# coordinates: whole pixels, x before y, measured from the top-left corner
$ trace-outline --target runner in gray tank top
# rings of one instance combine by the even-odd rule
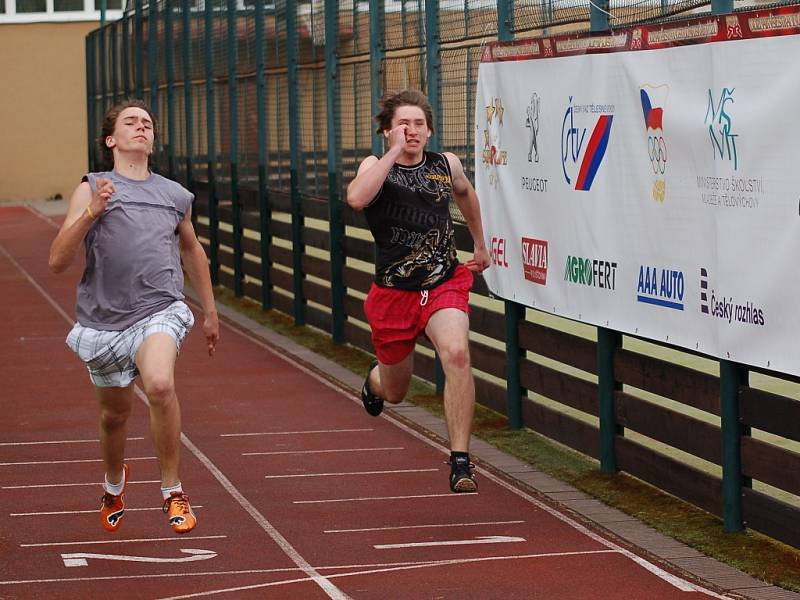
[[[141,384],[149,402],[151,428],[161,473],[161,489],[164,511],[173,530],[179,534],[192,530],[197,522],[179,478],[180,410],[174,386],[174,368],[180,345],[195,321],[192,312],[183,301],[183,263],[199,295],[203,313],[203,329],[210,357],[214,354],[219,335],[219,325],[205,251],[197,239],[190,218],[193,195],[179,184],[151,172],[148,167],[156,133],[156,120],[145,103],[133,99],[112,107],[105,115],[99,142],[111,171],[87,174],[73,193],[64,223],[51,246],[49,264],[54,273],[64,272],[73,262],[82,244],[85,249],[85,269],[77,290],[76,323],[67,338],[67,345],[85,362],[99,402],[101,450],[106,471],[100,511],[102,528],[112,532],[118,530],[125,512],[124,495],[130,468],[124,461],[127,421],[132,408],[135,376],[141,375]]]

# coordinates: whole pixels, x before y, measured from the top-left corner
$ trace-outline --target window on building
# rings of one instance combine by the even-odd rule
[[[67,11],[81,11],[84,9],[83,4],[83,0],[54,0],[54,6],[53,4],[54,11],[58,12]]]
[[[46,0],[17,0],[16,7],[16,13],[23,13],[46,12]]]

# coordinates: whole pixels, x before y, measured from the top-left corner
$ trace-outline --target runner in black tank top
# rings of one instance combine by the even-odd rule
[[[381,286],[409,290],[424,290],[433,288],[451,277],[458,263],[455,245],[453,225],[449,209],[449,202],[452,197],[452,181],[449,165],[444,155],[425,151],[421,163],[411,166],[393,165],[377,197],[364,211],[376,244],[376,283]]]
[[[364,210],[376,247],[376,276],[364,306],[378,360],[371,365],[362,389],[362,400],[368,413],[377,417],[385,402],[397,403],[403,400],[410,382],[416,338],[424,333],[434,345],[445,372],[444,407],[450,440],[451,456],[450,489],[455,492],[477,492],[468,453],[475,398],[475,388],[469,357],[469,293],[474,273],[481,273],[490,263],[484,239],[477,195],[465,175],[460,161],[454,154],[426,152],[425,146],[433,131],[431,107],[423,94],[415,90],[405,90],[383,97],[377,120],[390,148],[382,157],[370,156],[361,163],[356,176],[348,187],[347,202],[354,210]],[[450,198],[457,202],[474,242],[474,257],[463,265],[458,262],[454,240],[454,229],[449,210]]]

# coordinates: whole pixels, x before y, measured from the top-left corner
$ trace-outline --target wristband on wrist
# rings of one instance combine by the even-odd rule
[[[93,221],[97,219],[96,215],[94,215],[90,208],[90,205],[87,205],[86,210],[87,213]]]

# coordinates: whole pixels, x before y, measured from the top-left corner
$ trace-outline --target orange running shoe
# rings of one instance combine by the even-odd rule
[[[113,532],[117,531],[121,525],[121,521],[125,511],[124,496],[125,489],[128,481],[128,464],[123,464],[123,477],[124,483],[122,491],[119,495],[113,495],[107,492],[102,496],[100,513],[102,526],[106,531]]]
[[[189,503],[188,496],[181,492],[171,492],[170,496],[164,501],[163,512],[167,513],[169,518],[169,522],[175,532],[181,534],[186,533],[194,529],[197,523],[196,517]]]

